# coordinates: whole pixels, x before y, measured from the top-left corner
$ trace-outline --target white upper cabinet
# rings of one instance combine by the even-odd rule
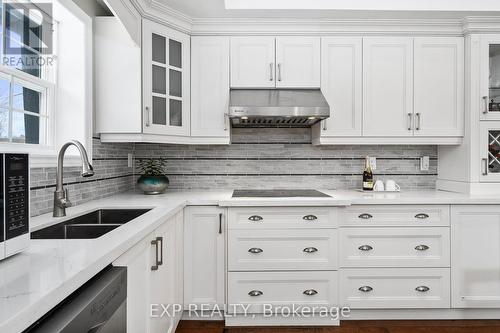
[[[229,37],[213,37],[198,36],[192,37],[191,44],[191,95],[192,99],[191,108],[191,135],[194,137],[200,137],[221,138],[225,143],[229,143],[230,125],[228,121],[227,115],[229,104],[229,69],[230,65],[229,60],[230,55],[229,46]]]
[[[320,125],[323,136],[362,136],[362,37],[324,37],[321,41],[321,89],[331,108],[331,116]]]
[[[275,87],[275,37],[231,37],[230,44],[231,42],[231,87],[238,88],[258,88]]]
[[[415,123],[414,128],[416,136],[463,136],[464,114],[464,38],[456,37],[446,38],[426,37],[416,37],[414,41],[414,115]]]
[[[143,25],[143,94],[144,114],[143,121],[144,125],[143,132],[149,134],[158,134],[176,136],[190,136],[190,87],[189,83],[190,73],[190,40],[189,36],[156,23],[144,20]]]
[[[411,123],[413,112],[413,39],[409,37],[368,37],[363,39],[363,132],[365,136],[413,136],[413,129]]]
[[[276,87],[281,88],[320,88],[320,47],[321,43],[319,37],[276,37]]]
[[[500,35],[488,35],[490,34],[481,36],[481,56],[480,60],[481,72],[481,81],[480,85],[481,93],[481,101],[476,101],[480,103],[481,117],[482,120],[500,120]]]
[[[231,88],[320,88],[320,37],[231,37]]]
[[[500,210],[497,204],[486,206],[452,206],[451,242],[451,252],[451,276],[452,308],[500,308]]]

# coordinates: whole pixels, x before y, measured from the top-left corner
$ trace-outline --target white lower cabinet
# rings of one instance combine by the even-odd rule
[[[185,208],[184,239],[184,299],[187,309],[189,305],[196,306],[204,304],[207,310],[218,306],[222,308],[225,302],[224,287],[225,289],[225,231],[226,209],[213,206],[197,207],[193,207]]]
[[[247,313],[264,313],[266,306],[276,307],[281,306],[290,308],[294,305],[298,307],[329,306],[333,306],[337,304],[338,294],[337,271],[312,271],[302,272],[294,271],[292,272],[229,272],[228,277],[228,303],[248,305]],[[235,307],[234,311],[243,311],[242,307]]]
[[[179,213],[166,221],[157,229],[120,257],[112,265],[127,267],[127,332],[174,333],[181,316],[180,310],[173,314],[172,310],[176,304],[182,305],[183,301],[182,294],[182,230],[183,214]],[[162,305],[170,308],[170,315],[164,315]]]
[[[356,309],[369,309],[384,308],[388,309],[411,308],[450,308],[450,270],[446,268],[378,268],[376,269],[341,269],[340,274],[340,304]]]
[[[451,272],[452,284],[452,307],[457,308],[500,308],[500,207],[496,205],[470,206],[452,206],[451,248],[452,254]]]

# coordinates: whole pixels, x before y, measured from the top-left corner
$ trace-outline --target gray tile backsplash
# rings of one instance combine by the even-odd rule
[[[82,178],[79,174],[79,168],[65,168],[65,181],[69,190],[71,202],[76,205],[91,200],[101,198],[129,190],[134,188],[138,172],[127,166],[127,153],[133,153],[136,161],[142,158],[168,158],[167,174],[170,180],[170,188],[176,190],[186,189],[281,188],[353,189],[361,187],[361,175],[364,165],[364,157],[368,155],[377,157],[377,169],[374,173],[376,179],[394,179],[405,189],[434,189],[437,176],[437,146],[311,146],[310,129],[297,129],[233,129],[231,145],[222,146],[210,145],[130,144],[101,144],[98,138],[93,140],[93,164],[96,176],[89,178]],[[55,182],[56,168],[32,168],[31,173],[31,215],[35,216],[51,211]],[[419,158],[425,155],[431,158],[429,171],[420,171]]]

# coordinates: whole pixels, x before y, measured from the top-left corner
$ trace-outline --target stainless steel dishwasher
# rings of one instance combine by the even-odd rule
[[[49,333],[122,333],[126,332],[126,314],[127,280],[126,268],[112,267],[108,267],[97,275],[67,298],[48,314],[24,332]]]

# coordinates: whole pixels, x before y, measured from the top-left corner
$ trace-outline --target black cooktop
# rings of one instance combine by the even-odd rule
[[[298,190],[280,189],[278,190],[234,190],[232,197],[235,198],[245,197],[258,198],[276,198],[299,197],[307,197],[311,198],[332,197],[317,190],[305,189],[307,190]]]

